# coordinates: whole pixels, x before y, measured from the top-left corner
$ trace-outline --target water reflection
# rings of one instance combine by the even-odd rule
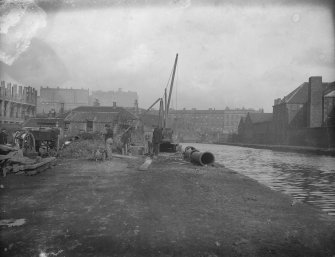
[[[215,155],[216,161],[223,164],[227,167],[252,178],[266,185],[275,190],[289,194],[298,200],[309,203],[320,208],[331,215],[335,215],[335,158],[333,157],[308,154],[285,152],[279,152],[263,149],[256,149],[222,145],[196,144],[190,144],[203,151],[212,151]],[[189,144],[183,144],[185,147]]]

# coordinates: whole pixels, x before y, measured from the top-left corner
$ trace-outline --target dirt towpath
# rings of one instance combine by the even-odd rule
[[[205,256],[209,257],[222,256],[312,256],[335,257],[335,221],[333,217],[321,213],[310,206],[300,203],[293,204],[289,197],[273,191],[258,183],[223,167],[200,167],[187,163],[176,157],[162,156],[152,164],[148,171],[138,171],[141,161],[115,159],[111,161],[99,162],[84,160],[59,160],[56,167],[35,176],[18,176],[12,175],[1,179],[1,235],[0,256],[72,256],[146,256]]]

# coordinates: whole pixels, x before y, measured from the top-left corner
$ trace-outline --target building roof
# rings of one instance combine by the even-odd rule
[[[81,106],[72,110],[70,114],[66,116],[65,121],[80,122],[92,121],[109,123],[114,121],[120,117],[123,120],[136,120],[137,118],[135,115],[121,107],[99,106]]]
[[[118,112],[113,112],[107,113],[109,112],[96,113],[76,112],[71,112],[65,119],[65,121],[77,122],[81,122],[92,121],[108,123],[112,122],[118,118]]]
[[[307,102],[308,100],[308,95],[309,83],[307,82],[305,82],[291,92],[282,99],[281,100],[278,104],[284,104],[282,103],[293,104],[303,104]],[[323,91],[324,89],[324,94],[329,94],[327,93],[335,89],[335,82],[327,83],[323,82],[322,85]]]
[[[58,125],[60,128],[63,124],[65,119],[61,118],[31,118],[29,119],[23,123],[22,127],[56,127],[58,123]]]
[[[324,96],[325,97],[335,97],[335,90],[331,91]]]
[[[78,107],[73,109],[72,112],[117,112],[117,113],[125,109],[121,107],[107,106],[80,106]]]
[[[334,91],[335,91],[335,82],[331,82],[333,83],[324,83],[325,85],[325,89],[323,93],[325,97],[332,97],[327,95],[329,95],[329,93],[330,93]]]
[[[290,104],[302,104],[307,102],[308,98],[308,89],[309,83],[307,82],[305,82],[302,84],[290,93],[283,98],[282,101],[283,102]]]
[[[257,123],[268,122],[272,121],[273,115],[272,113],[248,113],[249,118],[252,123]]]

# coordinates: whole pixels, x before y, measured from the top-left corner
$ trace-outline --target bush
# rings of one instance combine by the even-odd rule
[[[81,140],[79,141],[75,141],[70,144],[60,151],[59,156],[65,158],[93,158],[94,153],[97,149],[101,148],[104,149],[105,147],[103,140]]]

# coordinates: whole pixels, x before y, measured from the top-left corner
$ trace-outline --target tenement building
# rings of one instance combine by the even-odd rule
[[[246,109],[245,108],[239,109],[231,109],[227,108],[223,110],[216,110],[211,108],[207,110],[198,110],[194,108],[189,110],[184,109],[182,110],[171,110],[169,113],[173,121],[173,125],[172,126],[175,131],[182,138],[189,137],[194,139],[191,140],[202,141],[218,141],[218,137],[222,134],[230,134],[237,133],[238,125],[241,117],[246,117],[247,113],[262,112],[262,110]]]
[[[31,87],[27,87],[20,85],[10,83],[12,82],[1,81],[0,94],[0,124],[19,124],[23,123],[25,119],[36,116],[37,95],[37,91]]]
[[[38,100],[38,107],[37,112],[40,114],[47,114],[54,111],[58,113],[69,111],[80,106],[85,106],[89,105],[89,89],[74,89],[62,88],[56,87],[58,88],[40,87],[40,96]]]
[[[101,106],[112,106],[115,102],[117,106],[122,107],[133,107],[138,100],[138,96],[137,92],[129,91],[124,91],[120,88],[116,91],[92,91],[91,100],[91,106],[96,100],[100,105]]]
[[[277,143],[282,144],[310,145],[311,146],[329,146],[329,143],[334,141],[333,134],[335,122],[335,82],[330,83],[322,81],[322,77],[318,76],[310,77],[308,82],[305,82],[281,99],[277,99],[274,101],[273,112],[273,137]]]

